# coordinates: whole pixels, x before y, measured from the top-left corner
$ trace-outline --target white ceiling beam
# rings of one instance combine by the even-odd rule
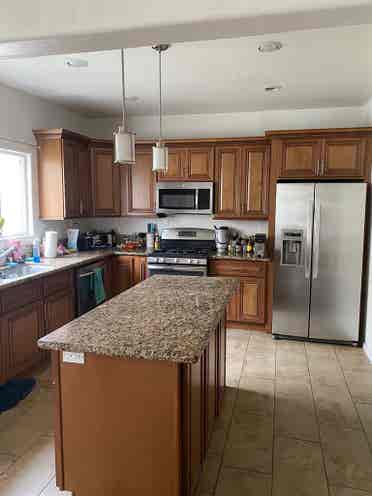
[[[363,5],[359,6],[298,12],[262,15],[254,17],[246,17],[231,19],[193,22],[189,23],[118,31],[56,37],[49,37],[30,40],[4,42],[0,43],[0,59],[27,57],[67,53],[80,53],[85,51],[108,50],[126,47],[150,46],[155,43],[171,43],[243,37],[293,31],[365,24],[372,24],[372,5]]]

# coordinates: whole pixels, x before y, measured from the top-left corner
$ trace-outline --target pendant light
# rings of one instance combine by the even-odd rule
[[[128,131],[127,126],[127,118],[125,92],[125,83],[124,60],[124,49],[121,49],[121,65],[122,87],[122,123],[115,129],[113,134],[114,144],[114,163],[117,165],[131,165],[135,164],[135,134]]]
[[[169,44],[160,44],[152,47],[158,53],[159,63],[159,136],[158,140],[153,148],[153,171],[161,171],[165,172],[168,168],[168,148],[164,146],[162,132],[162,70],[161,64],[162,52],[166,51],[170,46]]]

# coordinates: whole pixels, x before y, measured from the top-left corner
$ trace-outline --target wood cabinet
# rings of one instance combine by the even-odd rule
[[[127,206],[125,215],[134,216],[155,216],[155,175],[152,169],[152,149],[148,147],[136,147],[136,164],[132,166],[128,166],[127,177]]]
[[[34,134],[38,145],[38,175],[39,197],[39,214],[41,219],[52,220],[59,220],[70,218],[88,217],[92,215],[92,203],[91,176],[89,156],[89,139],[78,134],[62,129],[53,129],[51,130],[35,130]]]
[[[105,144],[97,141],[91,143],[91,162],[92,178],[93,200],[93,212],[94,216],[120,216],[121,212],[121,188],[120,167],[113,164],[113,151],[112,144]]]
[[[273,142],[272,165],[275,169],[277,178],[308,179],[364,179],[366,175],[366,156],[367,136],[358,135],[357,130],[337,134],[337,130],[332,134],[332,130],[314,131],[309,130],[307,136],[305,131],[291,132],[290,136],[284,136],[284,132],[273,136]]]
[[[75,313],[75,300],[73,292],[70,290],[64,290],[47,297],[45,300],[45,330],[44,334],[47,334],[73,320]]]
[[[139,255],[121,255],[119,256],[115,256],[113,260],[113,295],[116,295],[128,289],[134,285],[146,279],[147,262],[147,258]]]
[[[43,334],[47,334],[71,321],[75,316],[75,294],[73,274],[73,270],[67,270],[54,274],[53,274],[43,279],[44,309],[45,326]]]
[[[0,384],[26,371],[45,358],[46,352],[38,349],[37,340],[44,335],[60,327],[73,319],[75,315],[75,300],[73,270],[66,270],[32,281],[23,283],[13,287],[0,291]]]
[[[56,426],[56,482],[59,489],[94,496],[109,494],[132,494],[134,486],[136,494],[170,496],[195,496],[208,449],[208,438],[213,429],[225,388],[226,331],[224,318],[211,333],[209,343],[196,363],[178,363],[162,360],[140,360],[120,359],[86,352],[84,368],[63,362],[60,352],[52,352],[57,387]],[[87,420],[86,411],[94,409],[94,418]],[[84,470],[81,469],[80,459],[84,459]],[[146,477],[141,477],[145,468]],[[93,481],[91,475],[94,470],[95,476]]]
[[[259,329],[265,330],[265,326],[269,312],[267,305],[268,300],[267,295],[267,268],[268,262],[264,261],[243,261],[227,259],[209,261],[209,275],[214,276],[238,277],[240,281],[239,288],[230,303],[227,309],[227,321],[233,325],[239,324],[242,328]]]
[[[5,372],[3,372],[3,379],[6,380],[17,375],[31,367],[39,361],[41,357],[41,353],[38,348],[37,343],[38,338],[42,336],[44,327],[43,316],[43,306],[41,301],[37,301],[13,311],[3,316],[1,320],[1,331],[6,350],[5,357]]]
[[[248,145],[225,145],[216,147],[216,195],[215,218],[226,219],[265,219],[268,215],[268,199],[269,169],[268,165],[269,155],[267,144],[250,144]]]
[[[165,173],[159,173],[157,177],[159,181],[213,181],[214,177],[214,148],[210,145],[200,145],[179,147],[168,143],[169,154],[168,152],[168,171]]]

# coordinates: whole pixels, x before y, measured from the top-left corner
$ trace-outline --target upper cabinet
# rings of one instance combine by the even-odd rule
[[[89,140],[83,136],[61,129],[41,130],[34,131],[38,146],[38,174],[39,196],[39,210],[41,219],[59,220],[68,218],[87,217],[92,216],[92,201],[91,178],[89,155]]]
[[[91,145],[91,164],[92,178],[93,200],[93,212],[94,216],[120,216],[121,212],[121,194],[120,167],[113,164],[113,148],[111,143],[95,141]]]
[[[165,173],[158,173],[158,181],[213,181],[214,177],[214,148],[210,145],[195,145],[179,146],[168,144],[169,151],[168,164],[168,171]]]
[[[215,218],[227,219],[231,218],[248,219],[265,219],[268,215],[268,188],[269,184],[268,147],[265,143],[249,143],[240,145],[224,145],[216,147],[215,155],[216,193]]]
[[[155,174],[152,170],[152,148],[147,146],[136,146],[136,163],[132,166],[128,166],[127,170],[121,174],[127,178],[127,187],[123,189],[127,198],[126,203],[126,207],[122,211],[122,215],[137,216],[151,216],[155,215]]]
[[[279,132],[272,136],[272,165],[275,169],[277,178],[310,179],[364,179],[366,172],[366,154],[367,136],[360,133],[355,129],[342,132],[337,130],[299,131],[287,132]]]

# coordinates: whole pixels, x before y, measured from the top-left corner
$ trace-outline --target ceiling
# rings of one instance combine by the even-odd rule
[[[316,30],[300,31],[264,36],[174,44],[164,56],[164,113],[173,114],[210,113],[362,105],[372,94],[372,28],[371,24]],[[67,68],[64,63],[67,55],[60,55],[0,61],[0,83],[4,84],[59,103],[70,109],[91,117],[119,115],[120,111],[120,51],[115,50],[78,54],[73,56],[88,61],[88,68]],[[127,89],[129,113],[136,115],[154,115],[158,109],[157,57],[150,47],[127,49]],[[259,43],[269,39],[280,40],[284,47],[279,52],[260,54],[257,49]],[[269,94],[264,91],[264,86],[280,83],[283,87],[281,92]]]

